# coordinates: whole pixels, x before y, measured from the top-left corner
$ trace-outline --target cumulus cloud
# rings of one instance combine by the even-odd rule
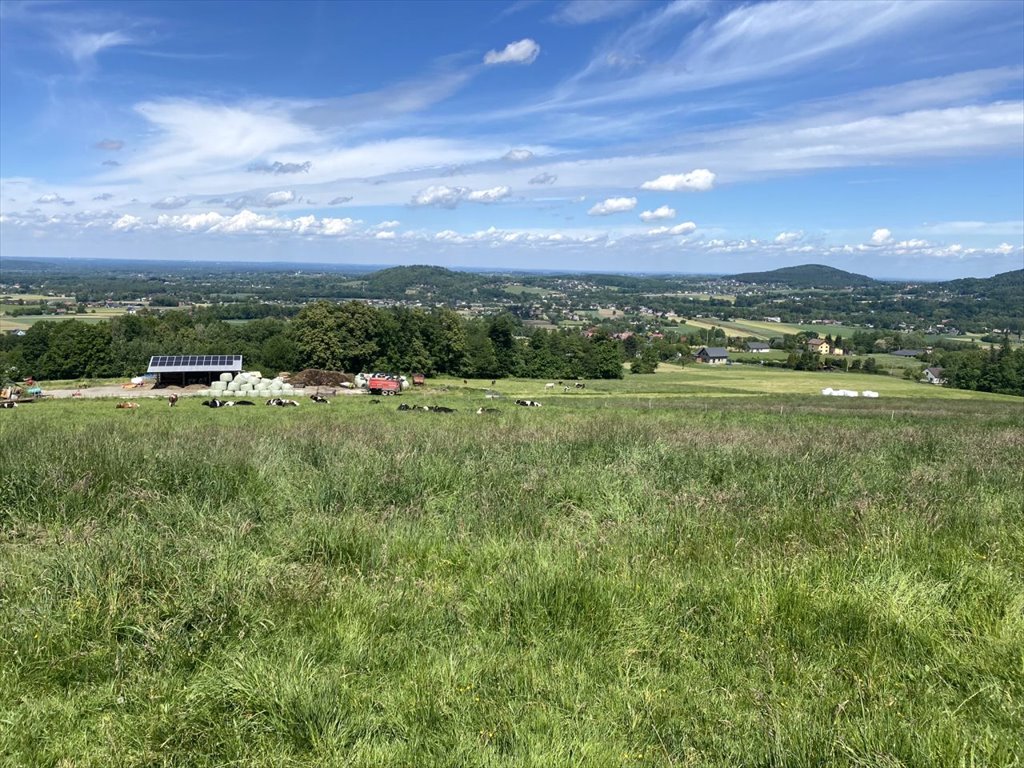
[[[109,151],[117,151],[122,149],[124,145],[123,140],[113,139],[104,139],[94,144],[94,148]]]
[[[643,211],[639,216],[642,221],[649,222],[658,220],[673,219],[677,214],[676,210],[666,205],[663,205],[652,211]]]
[[[275,207],[291,203],[296,200],[296,196],[294,192],[290,190],[280,190],[268,194],[262,199],[262,204],[267,207]]]
[[[524,162],[534,158],[534,153],[527,149],[512,149],[505,154],[502,159],[513,162]]]
[[[666,235],[671,236],[688,235],[694,232],[697,228],[696,224],[691,221],[687,221],[671,227],[659,227],[649,230],[648,234],[654,236]]]
[[[396,238],[396,233],[393,231],[381,231],[376,233],[375,239],[380,240],[391,240]]]
[[[354,198],[351,196],[338,196],[331,199],[327,204],[332,206],[344,204],[349,202]]]
[[[63,198],[62,196],[56,193],[47,193],[40,196],[35,202],[41,204],[60,204],[68,206],[74,205],[74,201]]]
[[[278,175],[285,174],[308,173],[312,166],[312,161],[305,161],[300,163],[290,162],[284,163],[279,161],[275,161],[271,163],[254,163],[248,166],[246,170],[253,173],[264,173]]]
[[[139,228],[143,223],[141,218],[126,213],[113,223],[112,228],[116,231],[130,231]]]
[[[473,191],[465,187],[441,185],[433,185],[417,193],[412,199],[411,204],[415,206],[434,206],[451,209],[455,208],[461,201],[466,201],[486,203],[495,202],[509,196],[510,188],[506,186],[499,186],[489,189]]]
[[[631,211],[637,206],[637,198],[629,198],[621,197],[619,198],[609,198],[595,205],[589,209],[588,214],[592,216],[602,216]]]
[[[775,244],[786,245],[800,241],[803,237],[803,232],[798,231],[796,232],[782,232],[777,235],[774,240]]]
[[[647,190],[664,191],[680,191],[685,190],[706,191],[712,188],[716,178],[716,174],[706,169],[696,169],[687,173],[662,175],[653,180],[644,182],[640,188]]]
[[[338,236],[350,233],[359,222],[352,219],[324,218],[319,220],[312,215],[290,218],[259,214],[247,209],[227,217],[215,211],[201,213],[176,215],[161,214],[154,223],[158,229],[168,229],[186,233],[233,234],[280,234]],[[140,226],[139,222],[130,217],[125,221],[125,228]]]
[[[486,65],[511,64],[530,64],[538,57],[541,47],[531,39],[528,38],[508,44],[502,51],[491,50],[485,55],[483,60]]]
[[[322,218],[320,229],[322,234],[330,236],[335,236],[342,235],[350,231],[356,224],[355,220],[348,218]]]
[[[549,185],[557,181],[557,175],[545,172],[530,179],[528,184],[535,185]]]
[[[890,230],[885,228],[879,228],[874,231],[870,239],[871,244],[877,246],[886,244],[890,242],[892,238],[892,234]]]
[[[183,207],[189,203],[190,199],[186,197],[168,196],[151,204],[151,208],[165,210],[175,209]]]
[[[377,228],[383,230],[394,229],[400,226],[400,222],[396,220],[388,220],[380,222],[377,226]]]
[[[1014,251],[1014,246],[1005,242],[998,245],[994,250],[998,253],[1004,255],[1008,255]]]
[[[106,201],[111,199],[115,196],[110,193],[102,193],[97,195],[92,198],[93,201]]]
[[[496,202],[509,196],[511,189],[507,186],[497,186],[492,188],[483,190],[472,191],[468,194],[466,199],[473,202],[480,202],[485,203]]]

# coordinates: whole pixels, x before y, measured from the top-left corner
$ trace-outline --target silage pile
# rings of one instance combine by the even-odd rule
[[[353,375],[337,371],[314,369],[306,369],[298,373],[290,375],[287,380],[295,386],[304,387],[339,387],[345,384],[351,384],[354,379]]]
[[[280,377],[270,378],[264,378],[260,372],[255,371],[236,374],[226,373],[221,374],[219,380],[212,383],[210,389],[200,391],[199,395],[205,397],[213,397],[218,399],[275,398],[286,398],[305,395],[304,389],[284,380]]]

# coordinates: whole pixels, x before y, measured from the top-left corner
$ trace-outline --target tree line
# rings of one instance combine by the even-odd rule
[[[468,320],[450,309],[377,308],[360,302],[333,303],[324,301],[306,305],[293,318],[269,317],[233,324],[206,310],[153,313],[145,311],[94,323],[71,320],[37,322],[22,336],[0,337],[0,369],[10,378],[63,379],[131,376],[145,371],[151,356],[174,354],[242,354],[248,368],[278,372],[315,368],[353,372],[379,370],[432,375],[443,374],[477,378],[526,377],[572,379],[620,378],[627,353],[622,344],[601,332],[588,337],[575,331],[530,330],[509,313]]]

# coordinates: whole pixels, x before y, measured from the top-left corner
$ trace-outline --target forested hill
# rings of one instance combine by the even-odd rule
[[[407,291],[423,291],[427,293],[449,293],[460,292],[464,295],[486,283],[488,279],[476,274],[454,271],[441,267],[416,265],[418,266],[402,266],[390,268],[371,273],[364,278],[367,292],[373,294],[399,295]]]
[[[785,284],[793,287],[808,288],[838,288],[876,285],[880,282],[866,276],[849,272],[824,265],[809,264],[761,272],[755,272],[732,275],[729,279],[741,282]]]
[[[1024,307],[1024,269],[997,274],[988,278],[964,278],[945,282],[934,286],[950,292],[963,295],[986,296],[996,299],[1016,300],[1019,307]]]

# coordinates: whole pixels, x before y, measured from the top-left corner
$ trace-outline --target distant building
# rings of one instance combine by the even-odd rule
[[[765,353],[769,352],[770,348],[768,344],[763,342],[747,342],[745,346],[746,351],[754,353]]]
[[[807,341],[807,347],[812,353],[826,355],[830,354],[831,348],[830,344],[823,339],[818,338],[814,338]]]
[[[695,354],[694,352],[694,357],[697,362],[708,364],[723,364],[728,362],[728,351],[724,348],[701,346]]]
[[[930,367],[925,369],[924,374],[924,379],[929,383],[936,385],[943,385],[946,381],[943,377],[943,368],[939,367]]]

